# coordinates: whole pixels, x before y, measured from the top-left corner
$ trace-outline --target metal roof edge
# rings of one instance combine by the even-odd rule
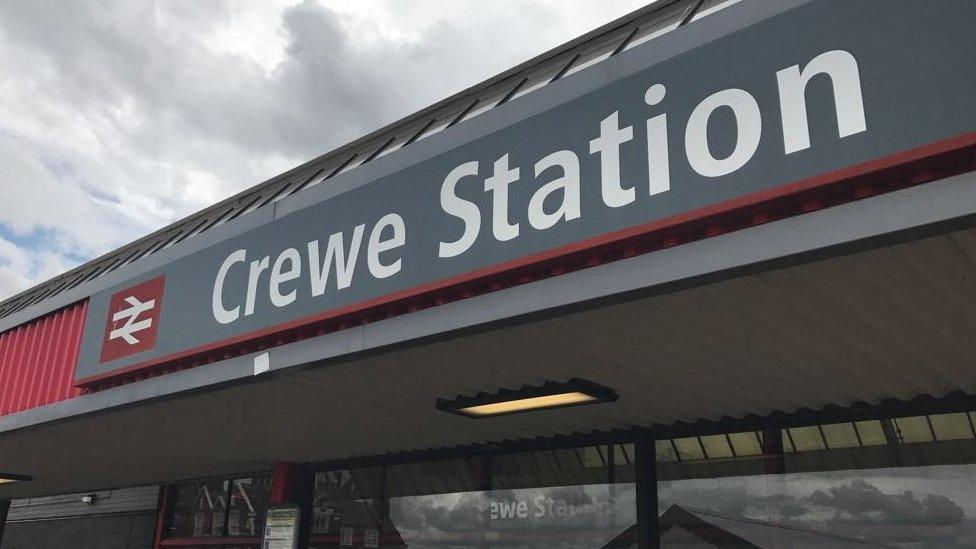
[[[0,311],[5,306],[45,288],[79,275],[93,266],[119,259],[127,253],[136,251],[144,245],[150,246],[162,236],[172,234],[193,224],[207,219],[208,215],[244,201],[258,192],[295,177],[306,175],[313,176],[315,171],[332,160],[357,150],[365,145],[398,129],[403,129],[439,111],[470,98],[527,70],[542,66],[596,39],[623,28],[649,15],[687,0],[658,0],[610,22],[489,78],[415,112],[264,181],[241,191],[212,205],[184,217],[148,234],[0,301]],[[11,313],[0,313],[0,318],[7,316]],[[47,301],[47,296],[37,302]]]
[[[571,68],[582,52],[587,52],[609,40],[621,39],[619,46],[607,60],[628,45],[636,33],[647,25],[672,20],[680,11],[680,26],[689,21],[708,0],[658,0],[459,92],[297,166],[63,273],[0,301],[0,331],[87,298],[92,293],[77,290],[132,263],[141,262],[171,245],[181,246],[224,222],[218,219],[229,216],[229,220],[269,207],[275,212],[278,199],[296,194],[327,171],[333,176],[339,169],[372,149],[366,146],[379,145],[363,165],[408,130],[418,134],[399,147],[410,145],[420,133],[435,122],[454,117],[468,101],[501,84],[517,84],[509,95],[518,90],[528,76],[536,75],[562,63]],[[806,4],[811,0],[791,0],[781,4],[771,1],[740,2],[757,6],[769,16]],[[721,11],[740,0],[729,3],[718,2]]]

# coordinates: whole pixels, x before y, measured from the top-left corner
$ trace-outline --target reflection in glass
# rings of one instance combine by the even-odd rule
[[[267,506],[270,489],[271,478],[267,476],[261,477],[236,479],[231,482],[230,506],[227,522],[227,536],[256,536],[261,530],[263,517]]]
[[[959,548],[976,546],[976,442],[968,413],[955,413],[783,429],[784,454],[769,450],[766,455],[738,455],[733,458],[658,461],[658,505],[662,547],[858,547]],[[752,433],[728,436],[730,440],[749,440]],[[668,441],[658,441],[659,451]]]
[[[225,514],[227,502],[227,481],[212,480],[201,482],[181,484],[175,488],[175,498],[172,507],[173,511],[172,518],[168,532],[168,537],[189,538],[220,537],[223,532]]]
[[[434,547],[467,547],[558,548],[629,547],[632,542],[636,504],[632,461],[633,450],[630,445],[598,446],[402,464],[381,467],[316,473],[311,547],[409,547],[415,549]]]
[[[462,547],[483,547],[500,546],[518,548],[552,547],[589,549],[603,547],[630,529],[635,521],[635,485],[592,484],[581,486],[547,487],[402,497],[391,500],[391,519],[399,525],[402,538],[410,548],[449,546]]]
[[[379,547],[380,539],[385,538],[383,547],[400,547],[404,545],[385,517],[388,516],[383,495],[383,470],[379,468],[363,468],[361,469],[320,472],[315,475],[311,535],[316,547],[356,546],[365,547]]]
[[[212,480],[179,484],[172,488],[172,514],[165,532],[167,538],[220,538],[228,536],[256,537],[261,529],[261,521],[267,506],[271,476],[261,476],[230,480]]]

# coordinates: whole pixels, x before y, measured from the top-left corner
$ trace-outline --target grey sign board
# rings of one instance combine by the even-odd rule
[[[944,2],[935,10],[913,0],[862,2],[815,0],[663,61],[653,55],[669,36],[632,48],[541,93],[551,99],[551,105],[509,125],[498,122],[519,108],[518,99],[465,123],[493,129],[477,139],[455,144],[448,130],[437,136],[437,153],[376,178],[352,184],[356,170],[336,178],[331,190],[299,195],[272,220],[91,297],[76,378],[82,382],[171,359],[186,353],[244,340],[408,294],[525,263],[630,230],[662,226],[690,212],[718,210],[743,196],[773,196],[794,183],[866,162],[972,134],[976,128],[972,89],[976,89],[976,35],[972,31],[976,2]],[[574,81],[600,84],[574,96]]]

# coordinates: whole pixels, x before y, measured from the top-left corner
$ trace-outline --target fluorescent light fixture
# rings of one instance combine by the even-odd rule
[[[22,475],[12,474],[0,472],[0,485],[8,484],[16,482],[31,481],[32,477],[26,475]]]
[[[437,408],[443,411],[457,414],[472,418],[483,418],[532,411],[615,401],[618,397],[616,392],[604,386],[577,378],[564,383],[550,381],[541,386],[524,386],[517,390],[504,389],[492,394],[482,393],[472,397],[458,396],[451,400],[438,399]]]

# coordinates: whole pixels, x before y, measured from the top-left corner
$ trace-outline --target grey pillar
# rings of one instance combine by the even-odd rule
[[[8,514],[11,503],[11,501],[9,500],[0,499],[0,545],[2,545],[4,531],[6,526]]]
[[[637,439],[635,446],[637,505],[637,540],[639,549],[659,549],[660,543],[658,516],[657,485],[656,458],[654,441],[642,436]]]

